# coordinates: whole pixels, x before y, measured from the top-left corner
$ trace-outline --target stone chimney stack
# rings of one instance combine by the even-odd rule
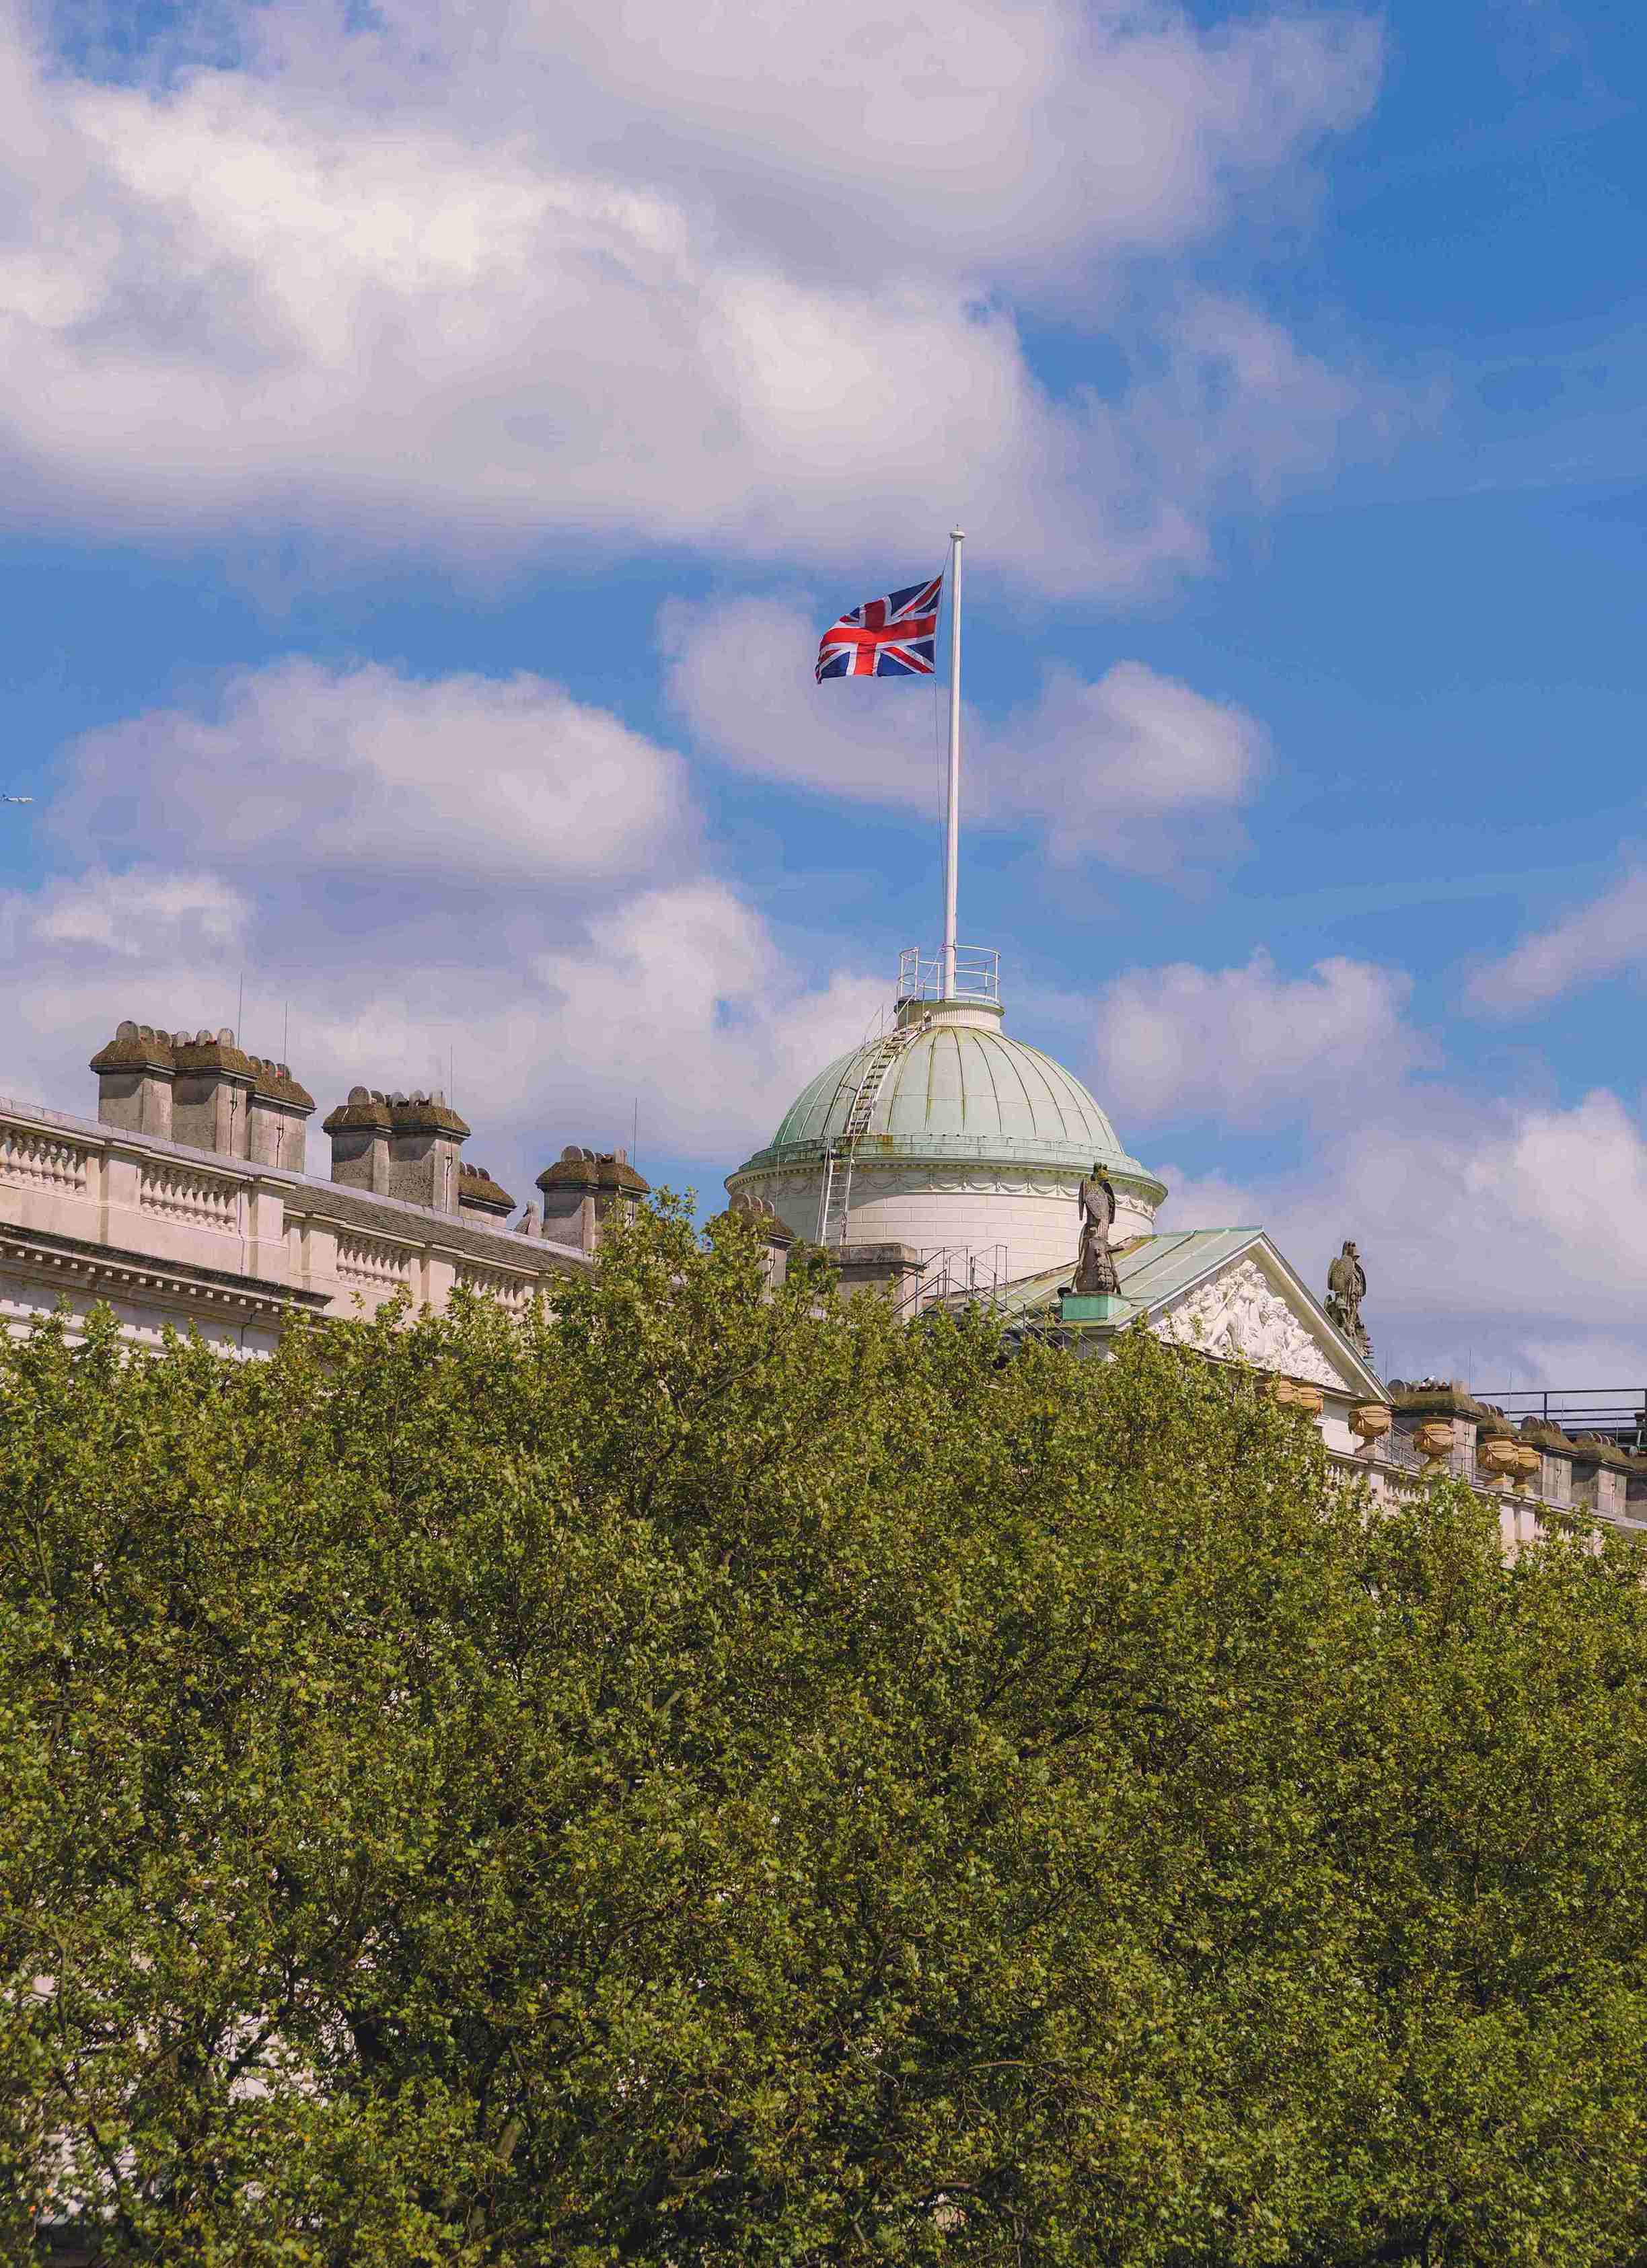
[[[314,1099],[293,1078],[287,1064],[250,1057],[254,1077],[247,1123],[248,1140],[247,1154],[250,1161],[302,1174],[306,1164],[306,1123],[315,1108]]]
[[[248,1152],[248,1114],[255,1074],[251,1061],[236,1045],[233,1031],[225,1027],[215,1035],[203,1029],[191,1041],[185,1033],[175,1035],[174,1044],[175,1068],[173,1098],[173,1139],[199,1149],[245,1159]]]
[[[100,1122],[126,1131],[173,1138],[175,1055],[169,1035],[125,1020],[119,1024],[114,1039],[92,1057],[90,1067],[99,1077],[98,1116]]]
[[[393,1108],[384,1094],[358,1086],[351,1088],[346,1102],[333,1109],[322,1123],[322,1130],[331,1138],[331,1181],[375,1194],[389,1193],[389,1148],[393,1132]]]
[[[461,1211],[460,1182],[461,1147],[471,1130],[438,1090],[432,1094],[417,1094],[392,1098],[393,1128],[389,1158],[390,1195],[454,1215]]]
[[[158,1136],[204,1151],[301,1173],[304,1166],[305,1122],[314,1108],[313,1100],[285,1067],[242,1054],[231,1031],[172,1034],[123,1020],[114,1039],[91,1060],[99,1075],[99,1120],[125,1130]]]
[[[569,1145],[558,1161],[535,1178],[543,1198],[543,1235],[556,1241],[574,1246],[590,1255],[598,1249],[605,1219],[616,1204],[627,1215],[637,1200],[649,1194],[651,1185],[630,1165],[624,1149],[605,1154]]]
[[[439,1093],[385,1095],[381,1091],[351,1087],[346,1103],[331,1111],[322,1127],[332,1138],[331,1180],[457,1215],[466,1198],[459,1152],[471,1130]],[[493,1189],[506,1211],[513,1202],[484,1174],[469,1178],[468,1201],[476,1211],[490,1211],[486,1192]]]

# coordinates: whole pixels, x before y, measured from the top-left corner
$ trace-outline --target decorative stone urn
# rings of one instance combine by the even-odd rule
[[[1516,1447],[1516,1479],[1522,1486],[1531,1486],[1538,1482],[1541,1474],[1542,1458],[1538,1449],[1527,1444],[1517,1443]]]
[[[1451,1420],[1429,1420],[1420,1425],[1412,1436],[1414,1447],[1421,1457],[1433,1463],[1444,1459],[1454,1447],[1454,1430]]]
[[[1391,1410],[1383,1404],[1370,1403],[1355,1406],[1349,1413],[1348,1423],[1351,1431],[1368,1446],[1390,1432],[1392,1420]]]
[[[1477,1464],[1493,1477],[1494,1484],[1502,1489],[1507,1489],[1520,1469],[1522,1452],[1519,1445],[1508,1438],[1495,1436],[1480,1441],[1477,1450]]]
[[[1323,1407],[1323,1393],[1319,1387],[1278,1375],[1271,1380],[1268,1389],[1272,1398],[1281,1407],[1292,1409],[1312,1418],[1320,1416]]]

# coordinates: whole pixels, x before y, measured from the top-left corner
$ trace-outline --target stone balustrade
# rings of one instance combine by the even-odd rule
[[[23,1128],[0,1126],[0,1182],[21,1188],[82,1194],[87,1186],[88,1154],[81,1146]]]
[[[156,1160],[139,1167],[138,1204],[140,1210],[169,1220],[184,1222],[214,1234],[234,1235],[240,1233],[241,1190],[233,1180]]]
[[[417,1256],[411,1246],[379,1238],[339,1233],[335,1244],[335,1272],[343,1282],[392,1292],[413,1285]]]
[[[480,1296],[493,1298],[508,1309],[523,1310],[528,1307],[539,1287],[520,1278],[504,1275],[495,1270],[462,1262],[454,1270],[454,1287]]]

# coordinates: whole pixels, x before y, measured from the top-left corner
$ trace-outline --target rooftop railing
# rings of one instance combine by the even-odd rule
[[[999,950],[959,945],[956,947],[954,998],[1000,1004]],[[926,957],[918,946],[911,946],[900,954],[898,989],[899,999],[938,999],[944,997],[942,955]]]
[[[1647,1448],[1647,1388],[1636,1386],[1616,1388],[1471,1389],[1474,1398],[1501,1410],[1511,1421],[1536,1420],[1557,1425],[1569,1434],[1596,1433],[1627,1448]]]

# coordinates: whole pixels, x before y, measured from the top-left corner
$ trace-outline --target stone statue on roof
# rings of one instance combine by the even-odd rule
[[[1326,1312],[1331,1321],[1366,1359],[1370,1355],[1370,1342],[1361,1318],[1360,1307],[1367,1290],[1367,1280],[1355,1241],[1347,1240],[1329,1268]]]
[[[1082,1181],[1080,1190],[1081,1233],[1077,1265],[1072,1289],[1077,1296],[1119,1295],[1119,1283],[1110,1243],[1110,1231],[1116,1215],[1116,1193],[1096,1160],[1090,1175]]]

